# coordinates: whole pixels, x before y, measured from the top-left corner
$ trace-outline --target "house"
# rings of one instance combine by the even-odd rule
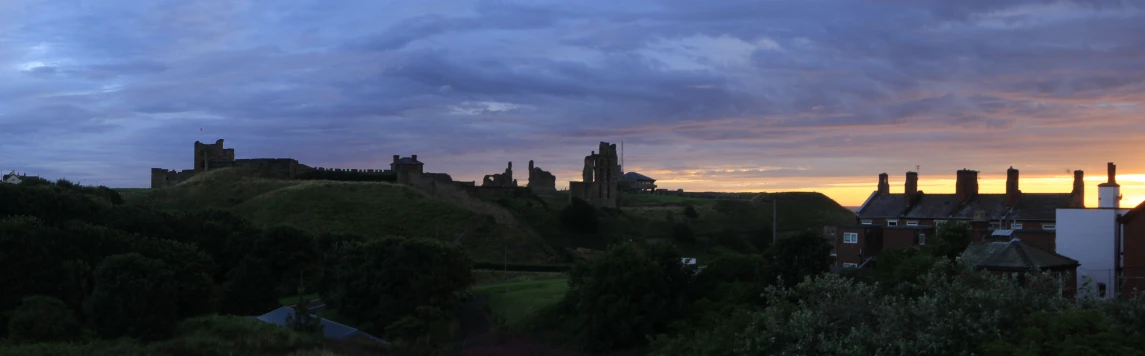
[[[1138,292],[1145,293],[1145,201],[1121,215],[1118,219],[1120,225],[1123,244],[1121,254],[1120,284],[1116,290],[1122,297],[1131,297]]]
[[[1009,237],[1022,237],[1024,242],[1051,251],[1055,249],[1056,209],[1082,205],[1085,186],[1081,184],[1083,176],[1081,171],[1075,172],[1074,190],[1070,193],[1023,193],[1019,188],[1019,171],[1012,167],[1007,170],[1006,193],[994,194],[979,194],[978,171],[962,169],[956,172],[955,194],[928,194],[918,189],[918,172],[907,172],[903,193],[890,194],[889,177],[886,173],[880,174],[877,190],[868,197],[856,214],[856,225],[836,227],[836,267],[857,267],[876,256],[884,249],[899,247],[924,245],[928,236],[933,236],[942,223],[959,221],[967,223],[971,229],[974,242],[992,236],[994,230],[1011,230]]]
[[[1064,296],[1072,297],[1076,294],[1077,286],[1076,269],[1080,265],[1078,261],[1072,259],[1023,241],[1017,238],[991,238],[971,243],[959,258],[964,264],[999,275],[1014,273],[1023,284],[1027,283],[1025,279],[1025,274],[1034,271],[1049,271],[1057,275],[1059,289]]]
[[[654,184],[656,180],[636,172],[629,172],[622,175],[623,186],[625,190],[629,191],[655,193],[657,186]]]
[[[351,340],[384,344],[388,344],[388,342],[346,325],[323,318],[320,321],[323,327],[324,337],[328,339],[341,340]],[[283,306],[260,316],[254,317],[247,317],[259,321],[274,324],[281,326],[286,326],[286,319],[294,315],[294,311],[292,307],[288,306]]]
[[[31,178],[39,178],[35,176],[28,176],[25,174],[17,174],[14,170],[7,174],[0,177],[0,182],[12,184],[18,184],[24,180]]]
[[[1112,299],[1125,290],[1119,287],[1118,278],[1119,273],[1118,264],[1120,260],[1118,250],[1123,230],[1118,218],[1130,210],[1120,208],[1120,190],[1116,180],[1116,166],[1112,163],[1108,163],[1108,180],[1098,185],[1099,195],[1099,206],[1095,208],[1076,207],[1057,210],[1056,252],[1066,255],[1079,261],[1081,265],[1077,273],[1079,294],[1106,299]]]

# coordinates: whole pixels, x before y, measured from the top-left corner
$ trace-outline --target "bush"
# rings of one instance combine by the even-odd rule
[[[264,262],[252,258],[247,260],[228,273],[226,280],[222,287],[222,294],[219,308],[221,313],[237,315],[260,315],[274,309],[279,306],[272,275]]]
[[[605,255],[590,264],[580,264],[571,271],[567,295],[553,311],[564,323],[563,327],[575,334],[589,351],[600,351],[645,345],[649,337],[666,332],[671,323],[682,318],[687,312],[688,300],[687,295],[692,272],[682,264],[680,255],[667,246],[649,246],[644,248],[635,244],[627,243],[609,249]]]
[[[830,255],[832,248],[821,235],[813,232],[805,232],[794,236],[785,237],[778,239],[774,246],[770,247],[765,254],[786,286],[793,286],[807,277],[827,272],[834,260]]]
[[[164,338],[171,334],[177,319],[176,287],[173,274],[162,261],[147,258],[135,253],[107,257],[97,268],[95,274],[95,288],[85,305],[85,310],[91,328],[106,338],[116,338],[124,336],[134,337],[149,341]]]
[[[684,216],[690,219],[695,219],[699,217],[699,215],[697,211],[693,205],[689,204],[686,204],[684,210]]]
[[[22,303],[13,313],[8,326],[9,338],[16,342],[48,342],[69,341],[79,336],[81,328],[72,312],[63,302],[56,298],[43,296],[24,297]]]
[[[347,316],[359,323],[359,328],[382,335],[387,326],[413,314],[419,306],[439,309],[448,314],[453,312],[474,280],[472,272],[472,262],[462,250],[434,240],[388,237],[361,243],[353,243],[331,250],[333,264],[325,274],[332,278],[329,289],[322,292],[323,300],[339,309],[354,311]]]
[[[694,232],[688,224],[683,222],[680,222],[673,225],[672,230],[672,237],[674,241],[686,243],[692,243],[696,242],[696,238]]]
[[[560,212],[560,219],[562,224],[567,230],[578,233],[597,233],[599,230],[599,222],[597,214],[597,209],[587,202],[577,198],[573,198],[571,203]]]

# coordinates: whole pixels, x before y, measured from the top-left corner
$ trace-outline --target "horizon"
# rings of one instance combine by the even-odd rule
[[[1020,190],[1027,193],[1070,192],[1073,169],[1086,171],[1086,206],[1097,206],[1096,184],[1105,181],[1105,162],[1117,163],[1124,208],[1145,202],[1145,146],[1139,136],[1145,116],[1145,5],[1111,0],[1062,1],[910,2],[832,0],[821,2],[735,0],[707,5],[682,1],[586,2],[449,0],[430,4],[295,0],[261,4],[203,0],[144,4],[107,0],[75,7],[27,0],[0,2],[0,169],[114,187],[147,187],[151,168],[191,169],[192,142],[225,139],[238,158],[293,158],[306,165],[336,168],[385,168],[393,154],[419,154],[429,172],[449,173],[455,180],[476,181],[514,161],[519,182],[526,182],[528,160],[557,176],[557,189],[579,179],[581,163],[600,141],[625,145],[625,170],[649,175],[661,188],[691,191],[756,192],[810,191],[823,193],[844,206],[859,206],[876,187],[878,173],[889,172],[892,192],[902,192],[903,173],[921,165],[919,190],[935,193],[954,192],[954,172],[962,167],[979,171],[981,193],[1004,192],[1006,167],[1021,170]]]

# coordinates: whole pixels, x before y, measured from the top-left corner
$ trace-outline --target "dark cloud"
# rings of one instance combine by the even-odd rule
[[[95,179],[118,186],[146,186],[149,167],[186,168],[192,141],[224,138],[243,157],[294,157],[313,165],[354,168],[382,167],[393,153],[421,155],[435,168],[469,180],[500,170],[505,161],[535,161],[564,179],[576,176],[581,160],[600,140],[626,141],[629,167],[659,174],[688,189],[705,186],[758,190],[822,186],[895,168],[904,171],[925,160],[933,170],[949,170],[996,161],[1024,161],[1032,172],[1057,172],[1062,164],[1081,166],[1091,161],[1132,160],[1129,136],[1139,126],[1145,87],[1145,9],[1136,1],[934,0],[719,1],[637,0],[626,2],[493,1],[389,2],[284,0],[270,5],[214,0],[153,2],[143,5],[125,1],[47,3],[15,0],[0,3],[0,120],[4,125],[0,162],[42,170],[42,174]],[[1123,162],[1123,171],[1145,170],[1145,162]]]

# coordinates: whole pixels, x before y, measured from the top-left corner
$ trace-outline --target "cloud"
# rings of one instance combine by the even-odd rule
[[[429,169],[470,181],[501,170],[505,161],[534,161],[557,174],[559,185],[578,176],[582,159],[601,141],[626,142],[626,168],[664,177],[672,188],[766,190],[803,189],[862,192],[871,175],[925,165],[931,173],[978,166],[985,171],[1019,163],[1026,174],[1051,174],[1116,160],[1125,172],[1145,172],[1138,139],[1145,89],[1145,8],[1133,1],[1100,0],[926,1],[881,0],[767,1],[731,0],[712,3],[679,0],[589,1],[477,1],[397,2],[285,0],[271,4],[215,0],[163,1],[142,5],[122,0],[50,3],[15,0],[0,3],[0,138],[5,139],[0,162],[38,174],[96,179],[114,186],[147,186],[150,167],[188,168],[190,142],[224,138],[240,157],[293,157],[312,165],[353,168],[383,167],[392,154],[420,154]],[[838,193],[845,204],[857,194]]]

